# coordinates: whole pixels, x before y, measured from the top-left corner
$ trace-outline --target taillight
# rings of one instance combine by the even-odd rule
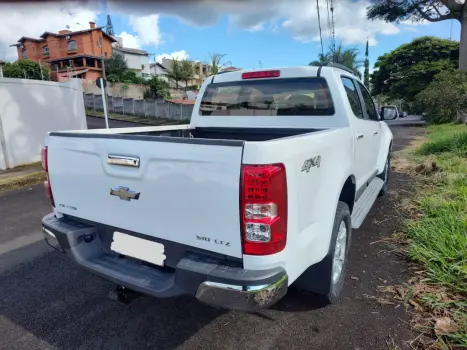
[[[49,178],[48,169],[48,147],[46,146],[44,147],[43,147],[41,152],[42,158],[42,166],[45,172],[47,177],[45,183],[44,181],[44,185],[45,191],[47,196],[51,201],[52,206],[55,207],[54,199],[53,197],[52,190]]]
[[[250,79],[267,78],[280,77],[280,70],[270,70],[268,71],[258,71],[248,72],[242,73],[242,79]]]
[[[273,164],[271,165],[245,165],[242,167],[241,192],[241,207],[240,211],[242,227],[243,253],[250,255],[268,255],[277,253],[283,250],[286,244],[287,228],[287,193],[286,172],[283,164]]]

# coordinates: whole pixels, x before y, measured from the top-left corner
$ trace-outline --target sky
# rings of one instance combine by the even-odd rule
[[[224,63],[244,69],[304,65],[316,59],[321,50],[316,0],[223,0],[121,1],[109,0],[89,1],[56,1],[37,3],[0,3],[0,60],[10,61],[17,60],[16,49],[9,47],[23,36],[38,37],[45,31],[57,31],[68,26],[74,31],[89,27],[89,21],[95,21],[98,26],[105,26],[108,13],[111,17],[115,34],[122,37],[124,46],[143,49],[149,52],[151,60],[158,60],[163,57],[187,58],[191,60],[207,61],[210,53],[225,54]],[[363,61],[366,41],[370,43],[370,67],[378,57],[419,36],[430,35],[459,40],[460,26],[457,21],[445,21],[437,23],[410,23],[393,24],[378,20],[372,21],[366,19],[366,10],[369,0],[333,0],[336,43],[348,47],[357,47]],[[319,0],[323,43],[325,52],[331,43],[330,30],[326,0]]]

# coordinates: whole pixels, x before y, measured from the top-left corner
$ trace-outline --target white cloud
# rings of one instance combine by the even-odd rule
[[[138,36],[133,36],[133,35],[126,32],[122,32],[122,33],[117,36],[121,38],[122,38],[122,45],[125,47],[137,49],[139,49],[141,48],[141,44],[140,37]]]
[[[57,32],[65,28],[68,24],[71,30],[79,30],[90,27],[88,22],[95,19],[99,10],[99,4],[96,2],[47,2],[18,4],[14,2],[0,2],[0,59],[7,60],[17,60],[17,52],[15,47],[9,47],[10,45],[15,44],[20,37],[27,36],[37,38],[45,31]],[[82,26],[78,25],[79,22]]]
[[[257,31],[269,29],[277,31],[287,31],[294,39],[304,42],[319,41],[319,33],[315,0],[269,0],[266,7],[264,0],[192,0],[188,2],[182,1],[156,1],[152,2],[142,1],[125,2],[109,0],[109,6],[112,10],[124,14],[131,14],[135,16],[142,16],[151,13],[162,15],[173,15],[192,25],[199,26],[213,26],[224,15],[229,16],[229,23],[235,27],[251,31]],[[377,44],[377,35],[393,35],[399,33],[400,29],[393,24],[378,20],[371,21],[366,19],[366,8],[370,4],[369,0],[342,0],[334,2],[335,10],[335,31],[337,40],[346,44],[364,44],[368,38],[372,46]],[[329,29],[327,23],[327,10],[325,1],[320,1],[321,22],[323,30],[323,39],[329,38]]]
[[[173,52],[170,54],[165,54],[167,53],[161,54],[156,56],[156,61],[160,63],[160,61],[161,63],[163,58],[169,59],[180,60],[188,59],[189,57],[185,50],[180,50],[182,51],[177,51]]]
[[[152,15],[139,17],[130,15],[129,22],[134,32],[136,32],[141,44],[146,45],[150,45],[159,46],[162,42],[161,35],[159,27],[159,15],[155,14]]]

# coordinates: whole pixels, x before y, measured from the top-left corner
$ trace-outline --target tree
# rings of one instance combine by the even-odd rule
[[[23,59],[12,63],[8,62],[4,63],[3,68],[4,77],[9,78],[33,79],[38,80],[50,80],[50,71],[48,67],[42,65],[42,75],[41,72],[41,66],[38,62],[27,59]]]
[[[386,95],[392,98],[403,99],[408,102],[413,101],[414,97],[429,85],[436,75],[445,71],[451,71],[456,69],[459,52],[459,44],[453,41],[432,37],[420,37],[409,43],[400,46],[391,52],[379,57],[375,64],[375,70],[371,76],[372,95]]]
[[[126,61],[122,55],[117,54],[109,58],[104,60],[106,71],[107,80],[110,82],[122,82],[129,79],[125,79],[125,75],[128,71],[128,66]]]
[[[467,112],[467,71],[455,70],[448,72],[443,72],[437,75],[433,81],[419,94],[415,98],[416,105],[425,113],[425,119],[431,123],[446,123],[456,121],[459,112],[463,113]]]
[[[189,61],[185,59],[180,62],[181,80],[185,82],[185,90],[186,90],[188,86],[188,82],[193,79],[194,73],[194,68],[192,62]]]
[[[365,55],[364,68],[364,85],[368,88],[366,89],[370,89],[370,83],[369,64],[369,42],[367,39]]]
[[[332,62],[344,65],[349,68],[353,71],[355,75],[361,78],[361,74],[359,70],[362,66],[362,61],[358,59],[359,51],[357,48],[344,49],[340,43],[333,55],[332,49],[331,47],[327,53],[318,55],[318,60],[313,61],[309,63],[310,66],[323,65],[330,65]]]
[[[225,66],[231,64],[231,62],[230,61],[224,62],[223,61],[226,56],[225,54],[213,53],[209,53],[209,57],[208,64],[211,68],[211,75],[215,75],[218,74],[221,69]]]
[[[175,83],[177,90],[179,87],[179,82],[184,80],[183,79],[183,75],[181,63],[180,61],[173,59],[172,58],[170,66],[166,70],[166,74],[165,74],[169,81],[171,81]]]
[[[153,76],[149,81],[148,79],[148,86],[149,96],[145,93],[145,97],[161,97],[165,99],[170,99],[170,87],[167,81],[166,81],[162,79],[157,76]]]
[[[398,22],[407,20],[416,21],[421,21],[438,22],[451,19],[458,20],[461,26],[459,61],[458,67],[462,70],[467,70],[467,2],[458,0],[372,0],[373,5],[369,6],[367,10],[367,17],[370,19],[381,19],[390,22]]]

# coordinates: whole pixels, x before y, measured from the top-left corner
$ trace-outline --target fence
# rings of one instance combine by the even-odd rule
[[[179,120],[190,119],[192,113],[193,105],[178,104],[169,102],[164,100],[156,100],[150,99],[136,100],[132,98],[127,98],[107,96],[109,111],[112,113],[130,115],[148,118],[161,118],[175,120]],[[102,111],[103,109],[103,101],[101,95],[84,93],[85,108]]]

